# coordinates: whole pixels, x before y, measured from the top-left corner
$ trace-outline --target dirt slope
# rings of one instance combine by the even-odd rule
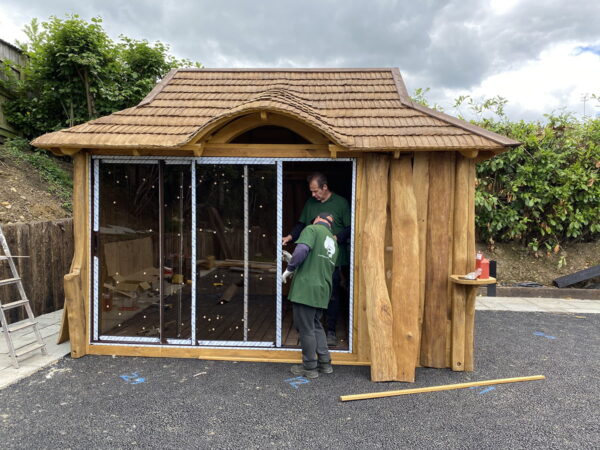
[[[500,284],[509,285],[521,282],[532,281],[551,287],[553,279],[600,264],[600,241],[588,243],[576,243],[567,245],[558,253],[543,254],[536,256],[520,245],[512,243],[505,244],[497,243],[494,250],[490,251],[484,244],[478,244],[478,249],[482,251],[487,258],[497,261],[497,277]],[[585,287],[583,284],[575,287]]]
[[[0,145],[0,224],[22,222],[43,221],[70,217],[71,213],[63,208],[60,201],[49,192],[47,183],[41,178],[36,170],[26,162],[15,160],[8,156]],[[61,166],[67,170],[71,171],[71,164],[60,162]]]

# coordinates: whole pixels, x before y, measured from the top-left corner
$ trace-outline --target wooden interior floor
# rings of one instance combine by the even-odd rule
[[[200,286],[198,294],[203,301],[198,302],[196,313],[197,328],[196,339],[206,341],[243,341],[243,298],[240,291],[228,302],[222,302],[223,287],[232,284],[228,278],[218,290],[212,286],[204,287]],[[260,294],[261,289],[250,289],[258,294],[248,296],[248,341],[259,342],[275,342],[275,323],[276,319],[275,308],[275,299],[274,295]],[[165,337],[171,339],[189,339],[191,334],[190,289],[188,285],[179,293],[166,298],[164,315],[165,329]],[[141,337],[159,337],[159,307],[157,302],[145,306],[131,317],[101,335]],[[292,303],[284,299],[282,315],[282,346],[286,348],[299,348],[298,334],[292,323]],[[331,349],[348,350],[348,340],[347,313],[340,313],[337,328],[338,345]],[[181,321],[178,320],[180,303],[181,305]]]

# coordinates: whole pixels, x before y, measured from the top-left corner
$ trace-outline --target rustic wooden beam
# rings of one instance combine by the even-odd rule
[[[362,251],[364,239],[364,225],[366,221],[367,193],[366,170],[366,162],[364,158],[360,158],[357,163],[356,197],[355,201],[357,206],[355,217],[355,252],[354,256],[355,284],[355,318],[353,326],[354,346],[358,358],[362,360],[370,360],[370,346],[368,330],[368,324],[366,312],[367,302],[367,289],[363,279],[363,266],[358,262],[362,261]]]
[[[195,157],[202,157],[203,154],[205,149],[205,144],[203,143],[198,143],[193,149],[194,158]]]
[[[59,150],[62,155],[67,156],[72,156],[76,154],[81,151],[81,148],[60,148]]]
[[[366,157],[366,172],[367,192],[366,219],[363,230],[362,254],[361,267],[367,295],[367,302],[366,309],[371,352],[371,380],[376,381],[393,381],[396,377],[397,365],[393,343],[393,314],[385,278],[384,249],[384,238],[386,223],[386,216],[388,193],[388,181],[389,160],[388,155],[374,154]]]
[[[418,319],[420,298],[419,291],[419,261],[419,234],[417,214],[417,207],[414,191],[412,159],[410,155],[406,155],[392,161],[389,180],[391,192],[390,205],[392,228],[393,255],[392,286],[390,294],[393,313],[393,331],[397,369],[396,381],[414,382],[417,356]]]
[[[452,263],[452,274],[467,274],[468,248],[467,244],[468,234],[469,202],[469,192],[468,185],[470,178],[469,172],[470,168],[470,160],[457,155],[456,162],[456,178],[454,196],[453,242]],[[451,337],[452,347],[452,355],[451,359],[452,369],[456,371],[464,371],[465,335],[465,319],[466,297],[465,287],[454,283],[452,287],[452,333]]]
[[[84,267],[85,263],[85,253],[87,246],[85,242],[87,222],[85,195],[87,182],[86,177],[86,170],[87,156],[80,152],[73,156],[73,183],[74,187],[73,198],[73,217],[74,255],[69,274],[64,276],[65,308],[68,319],[63,322],[68,323],[71,346],[71,355],[74,359],[86,355],[86,322],[85,303],[82,279],[82,272],[85,273]]]
[[[519,377],[480,381],[428,387],[383,392],[369,393],[343,396],[339,396],[341,401],[348,401],[368,399],[415,394],[429,392],[434,392],[450,390],[454,390],[474,387],[519,382],[544,380],[546,376],[540,375]]]
[[[464,150],[459,150],[460,154],[466,158],[473,159],[477,157],[479,153],[479,151],[474,149],[466,149]]]
[[[469,202],[468,209],[467,236],[467,273],[471,272],[475,270],[475,207],[474,203],[476,182],[476,165],[474,160],[470,160],[469,164],[468,183],[468,190],[467,197]],[[467,296],[465,308],[465,338],[464,371],[474,371],[474,332],[475,310],[475,292]]]
[[[423,322],[423,315],[425,299],[426,270],[427,232],[427,218],[430,174],[429,173],[429,153],[415,152],[413,167],[413,174],[414,190],[416,201],[419,238],[419,293],[420,297],[419,301],[417,345],[418,353],[416,357],[417,366],[420,364],[420,356],[421,338]]]
[[[331,156],[331,158],[335,159],[337,157],[337,153],[339,149],[340,148],[336,145],[330,144],[328,148]]]
[[[158,357],[188,358],[212,360],[293,363],[301,362],[301,351],[269,350],[235,349],[196,347],[153,346],[143,347],[123,345],[111,345],[95,344],[89,347],[89,354],[100,355],[118,355],[125,356]],[[369,361],[361,360],[354,354],[333,352],[332,357],[332,364],[366,366],[371,365]]]
[[[455,172],[454,153],[433,153],[430,160],[430,179],[427,226],[426,271],[426,287],[421,344],[421,364],[428,367],[443,368],[448,367],[450,345],[448,334],[450,325],[449,318],[451,307],[449,290],[451,286],[449,281],[451,258],[452,210]]]

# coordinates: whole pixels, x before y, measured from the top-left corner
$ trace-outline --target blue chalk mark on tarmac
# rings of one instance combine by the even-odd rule
[[[485,394],[492,391],[496,389],[496,388],[492,386],[490,387],[485,388],[478,386],[474,386],[467,389],[474,390],[483,389],[477,393],[479,394]]]
[[[128,374],[120,375],[120,379],[121,377],[126,383],[133,384],[139,384],[145,382],[145,378],[141,377],[137,372],[132,372],[134,373]]]
[[[299,385],[310,383],[310,380],[304,377],[300,376],[299,377],[291,378],[284,380],[286,382],[290,384],[293,388],[298,389]]]
[[[556,339],[556,337],[554,336],[546,335],[545,333],[538,331],[532,333],[536,336],[539,336],[544,337],[548,339]]]
[[[492,386],[490,387],[489,387],[478,392],[478,394],[485,394],[496,389],[496,388]]]

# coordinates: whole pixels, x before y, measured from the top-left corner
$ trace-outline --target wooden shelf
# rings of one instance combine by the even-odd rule
[[[459,278],[465,275],[450,275],[450,279],[453,283],[465,285],[484,285],[495,284],[497,281],[495,277],[491,277],[484,279],[477,279],[473,280]]]

